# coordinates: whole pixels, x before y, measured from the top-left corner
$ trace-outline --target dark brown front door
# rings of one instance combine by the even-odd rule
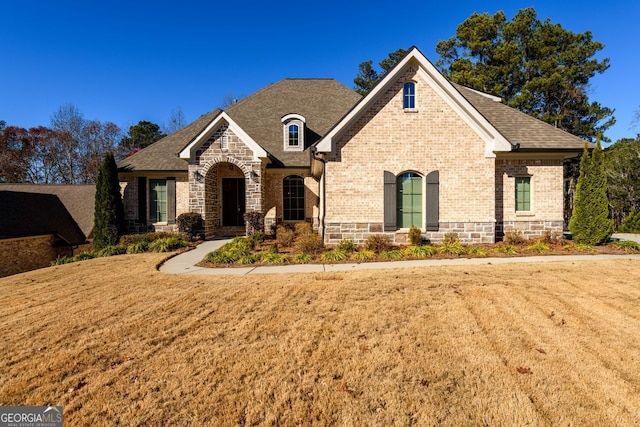
[[[244,225],[244,221],[243,216],[245,212],[245,182],[244,178],[222,178],[222,218],[223,226],[240,226]]]

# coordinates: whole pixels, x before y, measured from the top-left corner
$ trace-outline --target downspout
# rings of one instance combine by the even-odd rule
[[[325,169],[326,161],[321,157],[319,157],[316,151],[316,147],[312,147],[311,151],[312,159],[319,162],[322,165],[319,183],[320,190],[319,199],[319,217],[318,232],[324,242],[325,236],[325,216],[326,212],[325,203],[326,194],[325,185]]]

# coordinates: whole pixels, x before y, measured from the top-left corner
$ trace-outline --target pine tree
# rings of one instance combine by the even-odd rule
[[[105,160],[99,171],[96,183],[96,188],[94,226],[94,236],[93,245],[95,250],[99,250],[107,246],[113,245],[117,245],[120,235],[124,233],[124,212],[117,172],[117,168],[113,154],[109,152],[105,155]]]
[[[604,167],[604,158],[599,140],[590,157],[587,143],[584,149],[580,164],[580,173],[576,188],[573,213],[569,225],[574,241],[578,243],[593,245],[607,243],[613,232],[613,222],[609,214],[609,205],[607,195],[607,182]]]
[[[635,207],[633,207],[630,213],[625,219],[621,225],[618,230],[621,233],[633,233],[635,234],[640,233],[640,212],[636,211]]]

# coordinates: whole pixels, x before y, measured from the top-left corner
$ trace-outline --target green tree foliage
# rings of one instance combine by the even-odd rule
[[[629,233],[640,234],[640,212],[636,211],[635,207],[634,207],[619,228],[618,231],[622,233]]]
[[[493,15],[474,13],[457,27],[456,35],[437,44],[436,50],[440,57],[437,63],[444,75],[454,82],[501,97],[506,104],[575,135],[591,140],[615,123],[612,110],[588,99],[589,80],[598,73],[603,73],[609,66],[609,59],[597,60],[593,56],[605,47],[602,43],[592,40],[592,32],[574,33],[548,20],[540,21],[534,8],[521,9],[510,22],[501,11]]]
[[[127,135],[123,137],[120,143],[121,147],[127,152],[134,152],[144,148],[152,144],[167,135],[161,132],[159,125],[148,121],[139,121],[138,124],[130,127]]]
[[[624,219],[633,209],[640,212],[640,134],[633,138],[625,138],[618,141],[605,151],[605,168],[607,176],[609,200],[616,225],[620,225]]]
[[[404,49],[399,49],[387,55],[389,56],[379,63],[382,70],[379,72],[373,68],[373,61],[369,60],[361,63],[359,66],[358,76],[354,79],[355,91],[363,96],[369,93],[373,88],[395,64],[403,58],[408,51]]]
[[[603,152],[599,140],[596,147],[590,155],[586,142],[580,165],[580,173],[576,187],[573,213],[569,224],[569,228],[576,243],[595,245],[607,242],[613,233],[613,221],[609,216],[609,208],[607,196],[607,179],[605,171]]]
[[[108,246],[117,245],[119,237],[125,233],[124,211],[119,182],[117,174],[117,168],[113,154],[114,153],[108,152],[98,174],[96,182],[95,210],[94,223],[94,236],[93,245],[95,250],[100,250]]]

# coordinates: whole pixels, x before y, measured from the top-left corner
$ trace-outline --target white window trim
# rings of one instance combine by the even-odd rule
[[[281,118],[283,125],[283,143],[284,151],[295,152],[299,152],[304,151],[305,141],[304,137],[305,133],[305,127],[306,119],[302,115],[296,114],[287,114]],[[289,145],[289,127],[293,125],[298,125],[298,146],[293,146]]]
[[[403,109],[405,113],[415,113],[419,112],[418,107],[418,99],[417,92],[418,84],[416,81],[412,80],[408,80],[403,83],[402,88],[402,101]],[[413,83],[414,87],[413,99],[414,101],[414,107],[412,108],[406,108],[404,107],[405,97],[405,85],[408,83]]]

